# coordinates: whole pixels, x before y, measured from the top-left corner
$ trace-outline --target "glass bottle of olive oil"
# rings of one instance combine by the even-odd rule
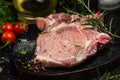
[[[18,20],[25,21],[27,21],[31,23],[32,22],[34,22],[35,18],[36,17],[40,16],[41,17],[45,17],[52,13],[55,13],[55,9],[57,2],[57,0],[13,0],[14,7],[17,9],[18,13]]]

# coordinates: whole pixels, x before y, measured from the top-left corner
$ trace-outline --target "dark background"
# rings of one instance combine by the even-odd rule
[[[3,62],[2,63],[0,58],[0,65],[3,69],[3,71],[4,72],[0,73],[0,80],[22,80],[24,79],[20,79],[20,73],[19,75],[16,71],[16,68],[13,63],[11,59],[12,59],[10,56],[11,52],[12,54],[11,50],[11,46],[9,46],[1,50],[0,51],[0,57],[5,57],[5,58],[9,60],[7,61]],[[116,32],[117,30],[117,34],[120,35],[120,30],[119,32],[120,26],[120,11],[118,8],[117,10],[111,11],[107,11],[108,13],[105,17],[104,19],[105,23],[105,24],[109,24],[109,23],[112,17],[113,19],[114,17],[114,20],[112,26],[112,32]],[[57,6],[56,9],[57,12],[61,12],[61,11],[65,12],[64,8],[63,10],[63,5],[66,7],[70,7],[68,8],[73,9],[73,6],[70,6],[76,4],[76,0],[58,0],[60,1]],[[98,1],[96,0],[91,0],[91,4],[89,5],[91,5],[91,9],[96,12],[99,10],[97,6],[98,5]],[[79,7],[81,7],[80,5],[76,5],[76,10],[79,12],[81,12],[82,9]],[[112,72],[116,72],[120,73],[119,70],[120,72],[119,66],[117,70],[117,67],[115,70],[114,68]],[[10,1],[10,2],[13,0],[7,0],[5,1]],[[88,1],[86,0],[85,0],[86,2]]]

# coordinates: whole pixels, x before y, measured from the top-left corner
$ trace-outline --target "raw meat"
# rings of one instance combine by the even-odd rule
[[[98,50],[98,45],[100,49],[101,48],[111,40],[111,38],[108,34],[104,33],[101,33],[96,30],[94,30],[93,31],[92,26],[88,25],[84,25],[84,26],[81,24],[85,23],[85,18],[82,18],[77,15],[72,15],[64,13],[58,13],[56,14],[52,14],[46,18],[37,17],[36,20],[37,25],[39,29],[41,29],[45,30],[46,33],[44,34],[39,34],[39,35],[36,42],[36,47],[35,54],[36,56],[34,60],[36,61],[34,62],[41,62],[44,66],[49,67],[72,67],[76,66],[85,61],[90,57],[94,56]],[[73,21],[77,19],[80,19],[76,21]]]

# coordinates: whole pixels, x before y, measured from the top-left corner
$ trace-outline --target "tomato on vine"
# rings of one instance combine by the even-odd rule
[[[29,27],[26,23],[22,22],[17,22],[15,25],[14,30],[15,34],[19,36],[23,34],[23,33],[29,29]]]
[[[8,31],[14,31],[14,25],[12,23],[8,22],[4,23],[2,26],[2,30],[3,32]]]
[[[13,44],[16,40],[16,35],[11,31],[7,31],[3,32],[3,33],[1,37],[1,40],[3,44],[4,42],[4,46],[0,47],[3,48],[9,44]]]

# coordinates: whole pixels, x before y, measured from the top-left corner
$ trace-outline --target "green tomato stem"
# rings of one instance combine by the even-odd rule
[[[6,47],[6,46],[10,44],[10,41],[8,41],[1,47],[0,48],[1,49],[2,49]]]

